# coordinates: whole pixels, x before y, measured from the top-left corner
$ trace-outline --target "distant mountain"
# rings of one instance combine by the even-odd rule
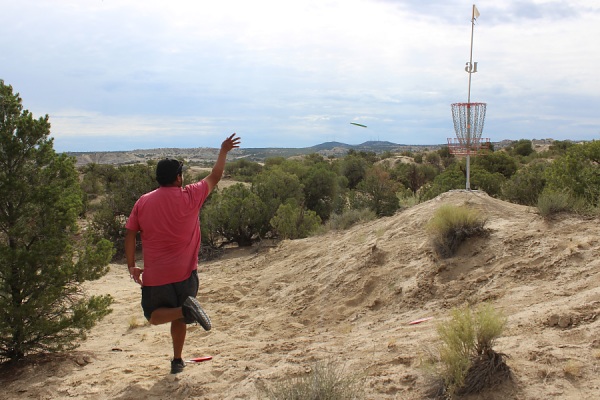
[[[348,149],[353,147],[354,146],[339,142],[333,141],[331,142],[326,142],[306,148],[313,150],[317,152],[323,150],[331,150],[337,148],[346,148]]]
[[[332,141],[305,148],[242,148],[233,150],[229,155],[234,159],[244,158],[249,160],[261,162],[270,157],[291,157],[317,153],[325,157],[342,157],[351,150],[379,153],[387,152],[421,151],[425,149],[434,150],[442,145],[403,145],[385,141],[368,141],[357,145],[353,145]],[[218,154],[218,149],[208,148],[159,148],[155,149],[138,149],[130,151],[84,152],[69,152],[68,155],[76,157],[78,167],[90,163],[119,165],[141,163],[151,160],[155,160],[165,157],[174,157],[180,159],[184,159],[189,162],[201,164],[205,163],[209,164],[215,161]]]
[[[386,152],[396,153],[430,151],[437,150],[447,144],[429,145],[410,145],[398,144],[387,141],[369,141],[356,145],[352,145],[334,141],[303,148],[246,148],[234,149],[230,154],[230,160],[243,159],[260,162],[272,157],[281,157],[286,158],[316,153],[326,157],[344,157],[350,150],[372,152],[379,154]],[[217,159],[218,149],[214,148],[158,148],[152,149],[126,151],[90,152],[69,152],[68,155],[76,157],[78,167],[91,163],[120,165],[141,163],[166,157],[172,157],[185,160],[193,164],[210,166]],[[553,139],[545,139],[537,140],[533,139],[533,143],[536,148],[546,146],[552,143]],[[500,142],[494,142],[494,148],[499,149],[514,142],[508,139]]]

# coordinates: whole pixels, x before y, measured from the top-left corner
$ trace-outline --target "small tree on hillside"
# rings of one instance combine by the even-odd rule
[[[400,206],[396,193],[399,189],[399,184],[391,179],[388,172],[378,167],[373,167],[368,171],[364,180],[357,185],[357,191],[361,192],[367,199],[365,204],[379,216],[389,216],[394,214]]]
[[[270,230],[267,207],[260,198],[242,183],[237,183],[220,191],[211,197],[201,211],[201,223],[202,235],[207,237],[205,244],[208,240],[215,246],[219,235],[228,243],[234,242],[241,246],[251,246],[254,238],[265,232]]]
[[[266,220],[268,225],[271,218],[273,218],[279,206],[289,200],[294,201],[299,204],[303,203],[305,200],[304,198],[303,187],[297,175],[287,172],[276,166],[265,170],[255,177],[252,187],[252,192],[255,193],[266,206],[267,214]],[[266,232],[260,232],[263,234]]]
[[[138,164],[114,168],[105,176],[107,192],[97,209],[92,219],[92,226],[97,233],[114,244],[116,252],[115,257],[120,257],[124,254],[125,220],[129,215],[135,203],[140,196],[157,188],[158,184],[155,179],[155,165],[153,161],[146,164]]]
[[[107,240],[97,240],[87,235],[77,238],[77,218],[82,208],[82,196],[73,159],[63,154],[57,155],[53,149],[53,140],[49,138],[50,126],[47,116],[35,120],[29,111],[23,109],[19,95],[12,92],[12,88],[0,80],[0,360],[16,360],[30,353],[58,351],[75,347],[77,339],[82,338],[95,322],[110,312],[111,296],[85,296],[80,287],[82,281],[100,278],[107,271],[106,267],[112,254],[112,245]]]
[[[280,205],[275,215],[270,222],[277,233],[284,239],[292,239],[305,238],[318,229],[321,224],[321,219],[314,211],[305,209],[301,206],[297,205],[292,202]]]

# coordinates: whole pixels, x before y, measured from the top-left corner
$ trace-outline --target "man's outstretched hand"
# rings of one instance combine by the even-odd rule
[[[228,152],[234,148],[240,148],[241,138],[237,136],[236,137],[236,133],[233,133],[233,134],[223,141],[222,145],[221,146],[221,150]]]

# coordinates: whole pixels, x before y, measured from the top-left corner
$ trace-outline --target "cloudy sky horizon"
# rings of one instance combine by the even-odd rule
[[[310,0],[287,2],[272,0],[170,1],[101,0],[0,0],[4,23],[0,24],[0,78],[22,96],[24,107],[38,117],[49,114],[57,151],[101,151],[175,147],[216,147],[233,131],[242,137],[244,147],[307,147],[331,140],[355,145],[371,139],[404,144],[440,144],[455,136],[449,104],[467,101],[468,75],[463,69],[469,60],[472,1],[452,0]],[[482,136],[493,141],[524,139],[592,140],[600,138],[600,82],[597,71],[600,60],[600,4],[594,0],[507,0],[502,2],[485,0],[476,2],[480,15],[475,26],[473,60],[478,63],[478,72],[472,75],[471,101],[487,102],[487,113]],[[366,129],[350,123],[365,124]]]

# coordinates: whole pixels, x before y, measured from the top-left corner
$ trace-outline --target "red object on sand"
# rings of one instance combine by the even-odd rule
[[[197,363],[210,360],[212,359],[212,356],[204,356],[206,357],[201,357],[193,358],[187,361],[193,363]]]
[[[433,317],[425,317],[427,318],[423,318],[419,319],[409,322],[410,325],[419,324],[419,323],[427,321],[433,319]]]

